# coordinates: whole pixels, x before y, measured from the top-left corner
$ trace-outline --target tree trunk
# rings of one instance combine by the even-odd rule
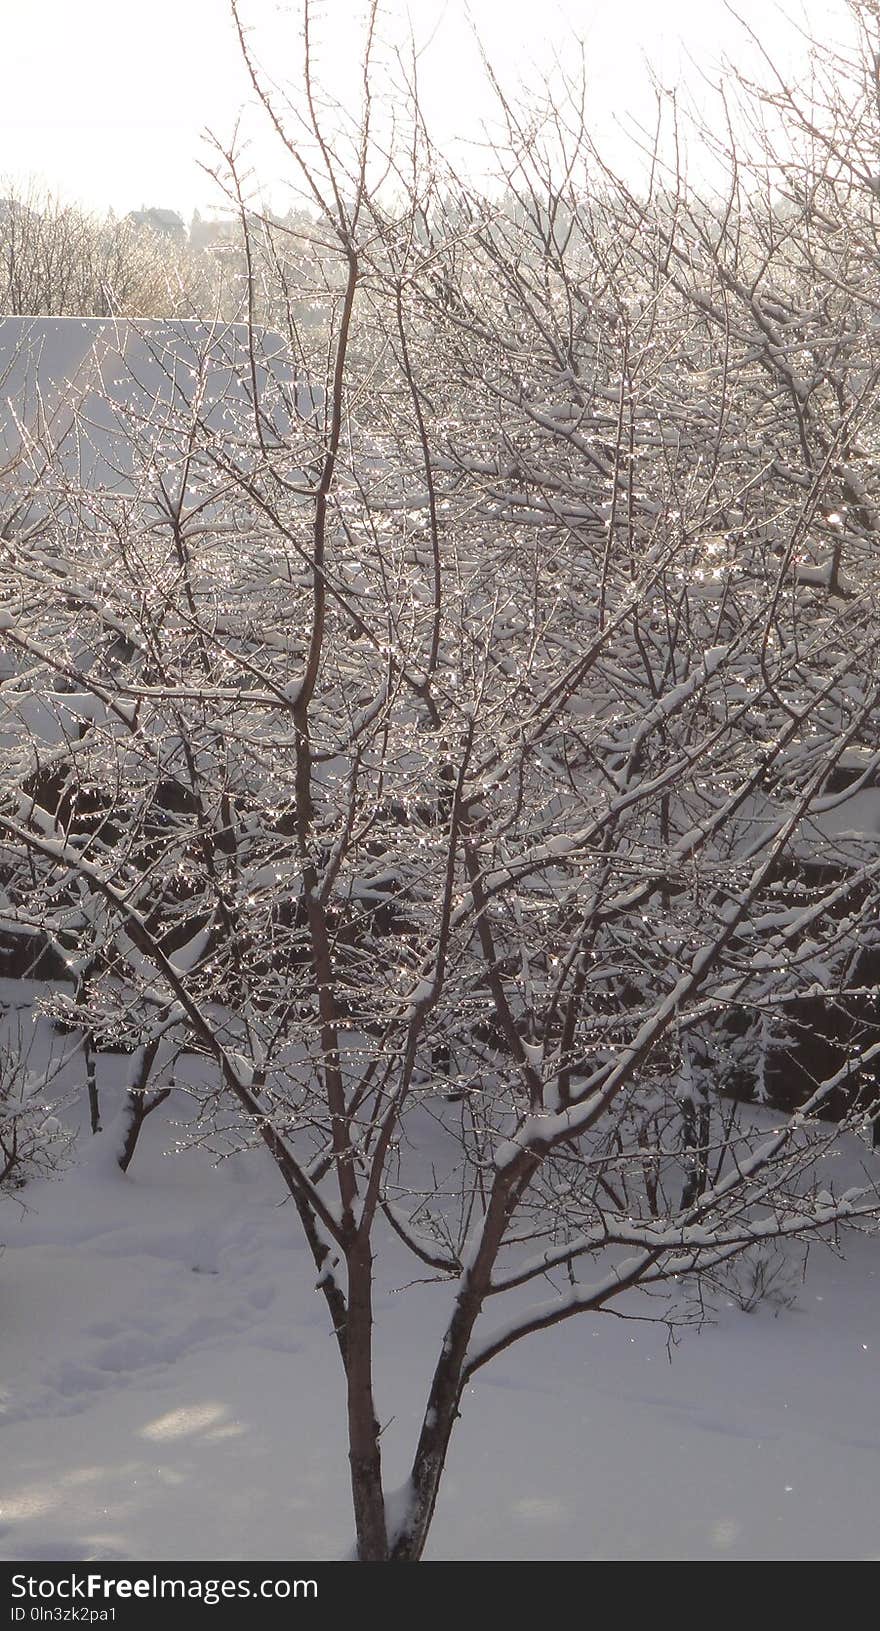
[[[359,1562],[388,1561],[388,1542],[382,1478],[379,1423],[376,1418],[372,1382],[372,1256],[368,1240],[358,1241],[348,1254],[349,1290],[346,1353],[350,1473]]]
[[[395,1562],[418,1562],[422,1558],[432,1521],[453,1427],[459,1415],[460,1388],[451,1394],[442,1416],[435,1413],[429,1435],[423,1434],[413,1474],[413,1494],[410,1514],[392,1543],[391,1560]]]
[[[100,1106],[96,1078],[96,1064],[93,1037],[88,1033],[84,1040],[84,1045],[90,1118],[90,1128],[93,1135],[101,1131]]]

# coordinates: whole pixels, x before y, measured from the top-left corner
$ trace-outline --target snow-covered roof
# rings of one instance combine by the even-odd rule
[[[258,445],[253,386],[255,380],[261,431],[267,442],[285,442],[295,421],[313,419],[320,405],[320,393],[306,383],[291,364],[281,336],[240,323],[219,323],[190,319],[128,319],[0,317],[0,490],[15,496],[49,480],[88,492],[126,494],[151,462],[159,472],[172,467],[186,446],[182,436],[198,418],[200,439],[222,436]]]
[[[788,849],[789,856],[811,866],[828,866],[847,869],[856,868],[875,856],[880,842],[880,786],[867,786],[816,797],[809,811],[796,824]],[[761,793],[754,793],[744,802],[733,821],[725,829],[725,843],[743,855],[759,856],[776,838],[792,814],[790,805]]]

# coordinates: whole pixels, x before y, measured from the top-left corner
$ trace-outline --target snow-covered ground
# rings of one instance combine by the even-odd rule
[[[293,1215],[262,1152],[236,1156],[216,1168],[203,1150],[174,1155],[174,1110],[149,1120],[128,1178],[113,1167],[107,1138],[80,1137],[78,1165],[59,1182],[40,1182],[0,1210],[0,1557],[6,1559],[323,1560],[346,1554],[351,1542],[339,1362]],[[816,1246],[793,1307],[722,1308],[716,1324],[683,1335],[669,1355],[665,1327],[609,1316],[584,1318],[520,1346],[488,1368],[470,1392],[453,1447],[428,1555],[435,1559],[880,1558],[880,1373],[880,1245],[854,1237],[842,1259]],[[389,1290],[379,1298],[379,1401],[390,1480],[402,1479],[432,1356],[444,1292],[438,1287]]]

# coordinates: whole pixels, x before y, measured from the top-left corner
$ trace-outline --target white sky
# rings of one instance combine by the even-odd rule
[[[149,203],[176,209],[187,218],[195,205],[208,212],[219,197],[198,163],[210,157],[200,135],[207,126],[227,141],[249,95],[226,0],[0,0],[2,51],[0,58],[0,193],[33,177],[70,201],[122,211]],[[505,80],[527,79],[555,48],[564,58],[572,30],[586,41],[593,83],[593,116],[601,129],[617,118],[646,109],[644,58],[669,82],[679,78],[689,54],[705,68],[717,68],[724,54],[743,56],[741,34],[722,0],[468,0],[384,0],[388,33],[400,28],[408,13],[418,41],[427,45],[419,66],[433,128],[444,138],[474,132],[489,106],[466,19],[468,12]],[[279,80],[299,51],[298,6],[271,0],[241,0],[258,53]],[[323,66],[332,64],[343,94],[354,65],[361,0],[315,0]],[[769,0],[739,0],[738,10],[781,62],[796,62],[797,34]],[[841,11],[844,0],[786,0],[789,16],[810,21],[821,37]],[[250,157],[260,171],[277,173],[281,165],[274,149],[257,138]]]

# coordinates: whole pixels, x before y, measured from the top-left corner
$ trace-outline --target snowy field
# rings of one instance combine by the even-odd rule
[[[128,1177],[111,1164],[111,1135],[80,1137],[76,1164],[61,1181],[40,1182],[0,1208],[0,1558],[7,1560],[328,1560],[347,1554],[351,1545],[340,1367],[295,1220],[263,1152],[236,1156],[216,1168],[203,1150],[171,1154],[179,1134],[173,1100],[147,1122]],[[434,1559],[880,1559],[880,1430],[877,1407],[880,1346],[880,1246],[857,1236],[845,1243],[845,1257],[814,1245],[804,1285],[792,1256],[788,1308],[761,1301],[752,1313],[724,1304],[702,1331],[684,1331],[670,1352],[662,1324],[591,1315],[528,1341],[490,1366],[471,1389],[456,1433],[427,1556]],[[443,1289],[416,1287],[402,1296],[390,1284],[376,1305],[380,1334],[378,1396],[389,1477],[403,1477],[445,1302]],[[852,1144],[839,1165],[879,1159]]]

